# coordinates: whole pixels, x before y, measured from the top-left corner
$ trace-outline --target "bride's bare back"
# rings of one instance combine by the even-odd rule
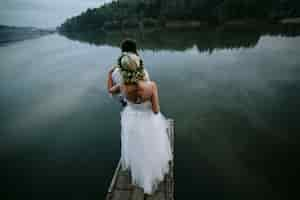
[[[141,103],[146,101],[150,101],[152,105],[152,109],[154,113],[158,113],[160,109],[159,108],[159,103],[158,92],[157,87],[155,82],[149,81],[140,81],[136,84],[122,85],[121,88],[122,91],[126,97],[128,101],[132,102],[133,103]]]

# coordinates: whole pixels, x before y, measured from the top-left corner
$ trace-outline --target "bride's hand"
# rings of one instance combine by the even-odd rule
[[[109,93],[113,94],[121,92],[120,91],[120,85],[118,84],[113,86],[109,89]]]
[[[114,70],[114,68],[111,68],[108,73],[107,88],[110,94],[111,92],[110,91],[114,84],[113,83],[112,74]]]

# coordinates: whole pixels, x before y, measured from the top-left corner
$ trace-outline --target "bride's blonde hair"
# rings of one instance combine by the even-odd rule
[[[146,75],[144,70],[143,63],[142,59],[140,57],[137,52],[136,43],[135,41],[130,39],[125,39],[121,44],[122,55],[120,56],[118,60],[118,64],[120,68],[123,79],[124,84],[135,84],[140,80],[145,80]]]

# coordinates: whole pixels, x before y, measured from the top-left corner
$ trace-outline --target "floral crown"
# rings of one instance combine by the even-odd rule
[[[122,53],[118,60],[118,66],[120,69],[124,84],[135,84],[140,80],[144,80],[145,78],[145,73],[142,60],[140,58],[138,55],[132,53],[124,52],[126,53]]]

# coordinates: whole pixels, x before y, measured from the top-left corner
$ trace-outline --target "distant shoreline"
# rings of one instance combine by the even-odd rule
[[[206,26],[246,25],[251,22],[251,25],[267,23],[274,24],[300,24],[300,2],[293,0],[274,0],[268,3],[245,0],[212,1],[208,0],[203,0],[199,1],[195,0],[188,1],[182,0],[170,1],[164,0],[160,1],[124,0],[116,0],[96,8],[90,8],[78,15],[73,17],[67,18],[58,28],[60,32],[86,32],[106,30],[120,30],[133,29],[154,28],[200,28]]]
[[[71,30],[65,30],[58,28],[58,31],[63,34],[66,33],[86,33],[97,32],[101,31],[106,32],[122,31],[131,30],[145,31],[153,29],[199,29],[209,27],[221,28],[232,27],[258,26],[258,27],[267,25],[291,25],[300,26],[300,17],[298,18],[286,18],[279,20],[274,21],[250,19],[232,20],[225,21],[222,23],[216,24],[212,24],[208,22],[204,21],[190,20],[167,20],[162,24],[157,20],[151,19],[151,25],[147,25],[142,21],[136,21],[134,25],[131,20],[122,20],[122,24],[117,21],[106,22],[105,26],[89,30],[85,30],[81,31],[79,30],[75,31]]]
[[[32,27],[20,27],[12,26],[0,25],[0,45],[6,44],[14,42],[23,41],[29,39],[37,38],[46,35],[51,34],[56,32],[56,30],[50,29],[43,29]]]
[[[300,24],[300,17],[296,18],[287,18],[280,20],[280,23],[285,24]]]

